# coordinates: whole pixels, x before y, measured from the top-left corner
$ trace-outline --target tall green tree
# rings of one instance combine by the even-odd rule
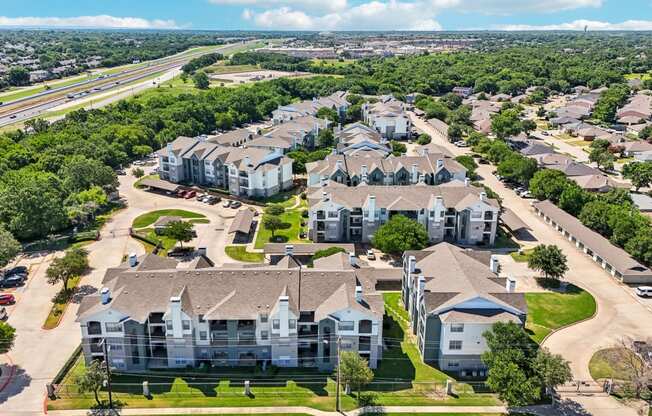
[[[652,162],[646,161],[648,162],[632,162],[627,164],[623,166],[623,177],[630,179],[632,184],[636,189],[637,193],[641,187],[648,187],[652,186]]]
[[[402,215],[397,214],[393,216],[384,224],[380,226],[374,234],[372,240],[373,246],[384,252],[397,255],[402,253],[407,250],[418,250],[427,246],[428,242],[428,235],[425,227],[421,224]]]
[[[54,259],[46,271],[46,276],[49,283],[54,285],[60,282],[63,284],[63,293],[70,293],[71,288],[68,287],[70,279],[83,273],[89,268],[88,257],[88,252],[82,248],[75,247],[75,248],[68,249],[63,257]]]
[[[187,221],[178,220],[169,222],[165,227],[163,231],[164,235],[173,239],[179,242],[182,248],[184,242],[190,242],[194,237],[193,225],[191,222]]]
[[[102,403],[99,398],[99,392],[107,381],[107,375],[102,363],[98,360],[94,360],[85,368],[83,373],[75,378],[75,383],[79,392],[81,393],[92,392],[97,405],[101,407]]]
[[[10,261],[20,252],[21,248],[20,244],[13,236],[10,232],[6,230],[4,226],[0,223],[0,267],[4,267]]]
[[[335,138],[332,129],[321,129],[317,136],[317,146],[320,148],[327,148],[335,146]]]
[[[281,218],[275,215],[264,215],[263,218],[263,227],[271,231],[272,235],[272,237],[274,237],[277,230],[281,229],[283,225],[283,220],[282,222]]]
[[[0,322],[0,354],[5,354],[10,351],[13,347],[15,341],[16,335],[16,330],[9,324],[5,322]]]
[[[613,154],[609,150],[610,143],[606,140],[600,139],[596,139],[591,143],[590,148],[589,157],[589,161],[596,163],[598,167],[609,170],[613,169],[613,165],[615,158]]]
[[[534,197],[540,200],[544,200],[548,199],[555,203],[558,202],[563,192],[569,185],[569,181],[566,177],[563,172],[550,169],[542,169],[535,173],[529,183],[529,189]]]
[[[344,351],[340,353],[339,365],[340,375],[344,383],[353,387],[357,392],[357,399],[360,400],[360,392],[362,388],[373,380],[374,376],[373,371],[369,368],[367,360],[363,359],[357,352],[349,351]]]
[[[62,178],[64,187],[68,192],[73,193],[86,190],[94,186],[98,186],[113,189],[117,188],[118,183],[116,174],[112,169],[98,160],[84,157],[80,155],[76,155],[66,160],[58,175]]]
[[[205,72],[201,71],[200,71],[196,73],[191,77],[196,88],[203,90],[208,89],[210,85],[210,81],[208,77]]]
[[[556,245],[548,245],[542,244],[535,247],[531,254],[528,257],[528,268],[542,272],[545,278],[561,279],[568,270],[567,262],[567,258]]]
[[[491,121],[491,131],[499,138],[504,139],[508,137],[517,135],[523,130],[523,126],[517,109],[506,109],[492,116]]]

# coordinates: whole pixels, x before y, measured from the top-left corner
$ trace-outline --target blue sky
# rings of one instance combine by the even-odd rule
[[[0,0],[0,26],[162,28],[208,29],[313,30],[385,30],[545,29],[581,29],[587,24],[591,30],[652,30],[652,0]]]

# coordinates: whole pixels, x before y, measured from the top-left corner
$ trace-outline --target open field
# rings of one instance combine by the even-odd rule
[[[596,303],[594,298],[587,292],[573,285],[569,284],[566,292],[530,293],[526,293],[526,299],[528,307],[528,313],[526,325],[526,329],[530,331],[532,339],[539,343],[552,331],[561,327],[593,316],[596,310]]]
[[[294,203],[294,198],[284,201],[286,212],[279,216],[283,224],[281,229],[275,231],[272,236],[272,231],[268,229],[264,226],[264,219],[267,214],[264,213],[260,221],[254,248],[263,248],[266,243],[271,242],[283,242],[294,243],[307,242],[307,239],[301,239],[299,235],[302,231],[307,232],[307,226],[302,226],[301,223],[304,219],[301,215],[302,211],[307,208],[307,202],[301,199],[298,207],[293,209],[287,208]]]
[[[623,363],[632,358],[641,365],[644,365],[637,356],[632,356],[628,350],[621,348],[614,347],[600,350],[593,355],[589,363],[589,369],[591,376],[594,380],[612,379],[621,380],[628,380],[632,375],[632,370]]]

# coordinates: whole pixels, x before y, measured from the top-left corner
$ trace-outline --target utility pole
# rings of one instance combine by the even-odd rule
[[[109,401],[109,409],[113,409],[112,393],[111,378],[111,374],[109,362],[109,354],[108,356],[109,351],[107,343],[106,338],[102,340],[103,345],[104,355],[104,360],[106,371],[107,381],[107,385]]]
[[[337,363],[336,386],[336,412],[340,412],[340,388],[341,380],[340,382],[341,372],[340,363],[341,341],[341,336],[338,335],[337,342]]]

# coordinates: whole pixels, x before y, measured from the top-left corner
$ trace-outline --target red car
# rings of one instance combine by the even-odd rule
[[[185,197],[187,192],[183,190],[181,190],[177,192],[177,196],[181,198],[184,198]]]
[[[0,305],[9,305],[14,304],[16,300],[15,299],[14,295],[10,294],[0,294]]]
[[[190,191],[186,193],[184,197],[186,199],[190,199],[195,197],[196,195],[196,191]]]

